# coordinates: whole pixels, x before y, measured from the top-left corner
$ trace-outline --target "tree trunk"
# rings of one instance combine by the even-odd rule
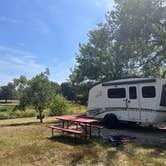
[[[40,123],[43,123],[42,112],[43,111],[39,111],[39,115]]]

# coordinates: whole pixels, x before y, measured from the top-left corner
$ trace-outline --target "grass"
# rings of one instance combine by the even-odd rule
[[[36,117],[37,115],[36,111],[32,108],[30,107],[25,110],[26,111],[18,110],[14,110],[15,106],[17,106],[19,102],[20,101],[16,100],[12,101],[13,100],[8,101],[8,103],[5,103],[5,101],[0,100],[0,119],[10,119],[17,118],[32,117]],[[73,114],[84,113],[85,111],[85,106],[79,105],[80,104],[71,103],[69,104],[69,108],[66,113],[67,114]],[[45,110],[44,110],[43,114],[46,116],[48,116],[50,113],[48,109],[47,109]]]
[[[57,122],[55,121],[55,117],[50,117],[45,119],[44,124],[39,124],[37,118],[26,118],[3,120],[0,121],[0,165],[4,166],[35,165],[49,166],[54,165],[95,165],[122,166],[120,165],[127,166],[139,165],[137,166],[148,165],[160,166],[166,165],[166,145],[160,144],[156,145],[140,144],[137,142],[127,143],[122,146],[117,147],[113,147],[110,143],[101,139],[94,138],[90,140],[84,140],[78,137],[75,142],[72,136],[61,136],[61,134],[56,134],[55,137],[51,138],[51,132],[49,128],[46,128],[46,125]]]

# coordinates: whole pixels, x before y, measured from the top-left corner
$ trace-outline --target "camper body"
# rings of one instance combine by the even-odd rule
[[[126,79],[118,80],[102,83],[93,87],[90,91],[89,94],[87,113],[87,116],[90,117],[103,119],[107,119],[108,115],[113,115],[114,119],[108,119],[114,122],[116,117],[116,121],[126,121],[142,123],[150,124],[154,124],[159,122],[166,121],[166,79],[144,78],[134,78],[132,79]]]

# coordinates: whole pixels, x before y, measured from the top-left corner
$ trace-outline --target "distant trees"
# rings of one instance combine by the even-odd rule
[[[71,100],[71,101],[75,100],[75,92],[73,87],[71,83],[69,82],[64,82],[63,84],[62,82],[60,89],[61,87],[61,93],[67,100]]]
[[[51,81],[48,78],[49,74],[49,70],[47,69],[43,72],[35,76],[31,79],[27,79],[25,76],[21,76],[18,78],[13,80],[13,83],[8,83],[8,85],[0,87],[0,99],[6,100],[11,99],[17,98],[20,102],[19,103],[13,110],[14,111],[18,110],[16,109],[23,110],[23,112],[26,108],[31,107],[35,109],[38,113],[39,115],[37,116],[42,124],[44,116],[42,114],[44,109],[48,109],[49,111],[49,115],[61,115],[65,113],[69,107],[69,103],[66,99],[65,97],[61,96],[63,91],[61,91],[61,88],[59,84]],[[67,93],[69,98],[71,99],[70,97],[70,93]]]
[[[22,75],[18,78],[13,80],[15,87],[17,91],[17,97],[20,98],[24,89],[26,88],[28,81],[28,79],[24,76]]]
[[[7,83],[9,84],[5,86],[1,86],[0,89],[0,98],[1,100],[5,100],[6,104],[7,102],[7,100],[11,99],[15,99],[16,97],[16,92],[15,87],[13,83]]]

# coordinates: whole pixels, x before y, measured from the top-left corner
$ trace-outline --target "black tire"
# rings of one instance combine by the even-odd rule
[[[119,122],[116,116],[117,115],[112,114],[108,114],[104,117],[103,122],[105,127],[111,129],[118,128],[119,124]]]

